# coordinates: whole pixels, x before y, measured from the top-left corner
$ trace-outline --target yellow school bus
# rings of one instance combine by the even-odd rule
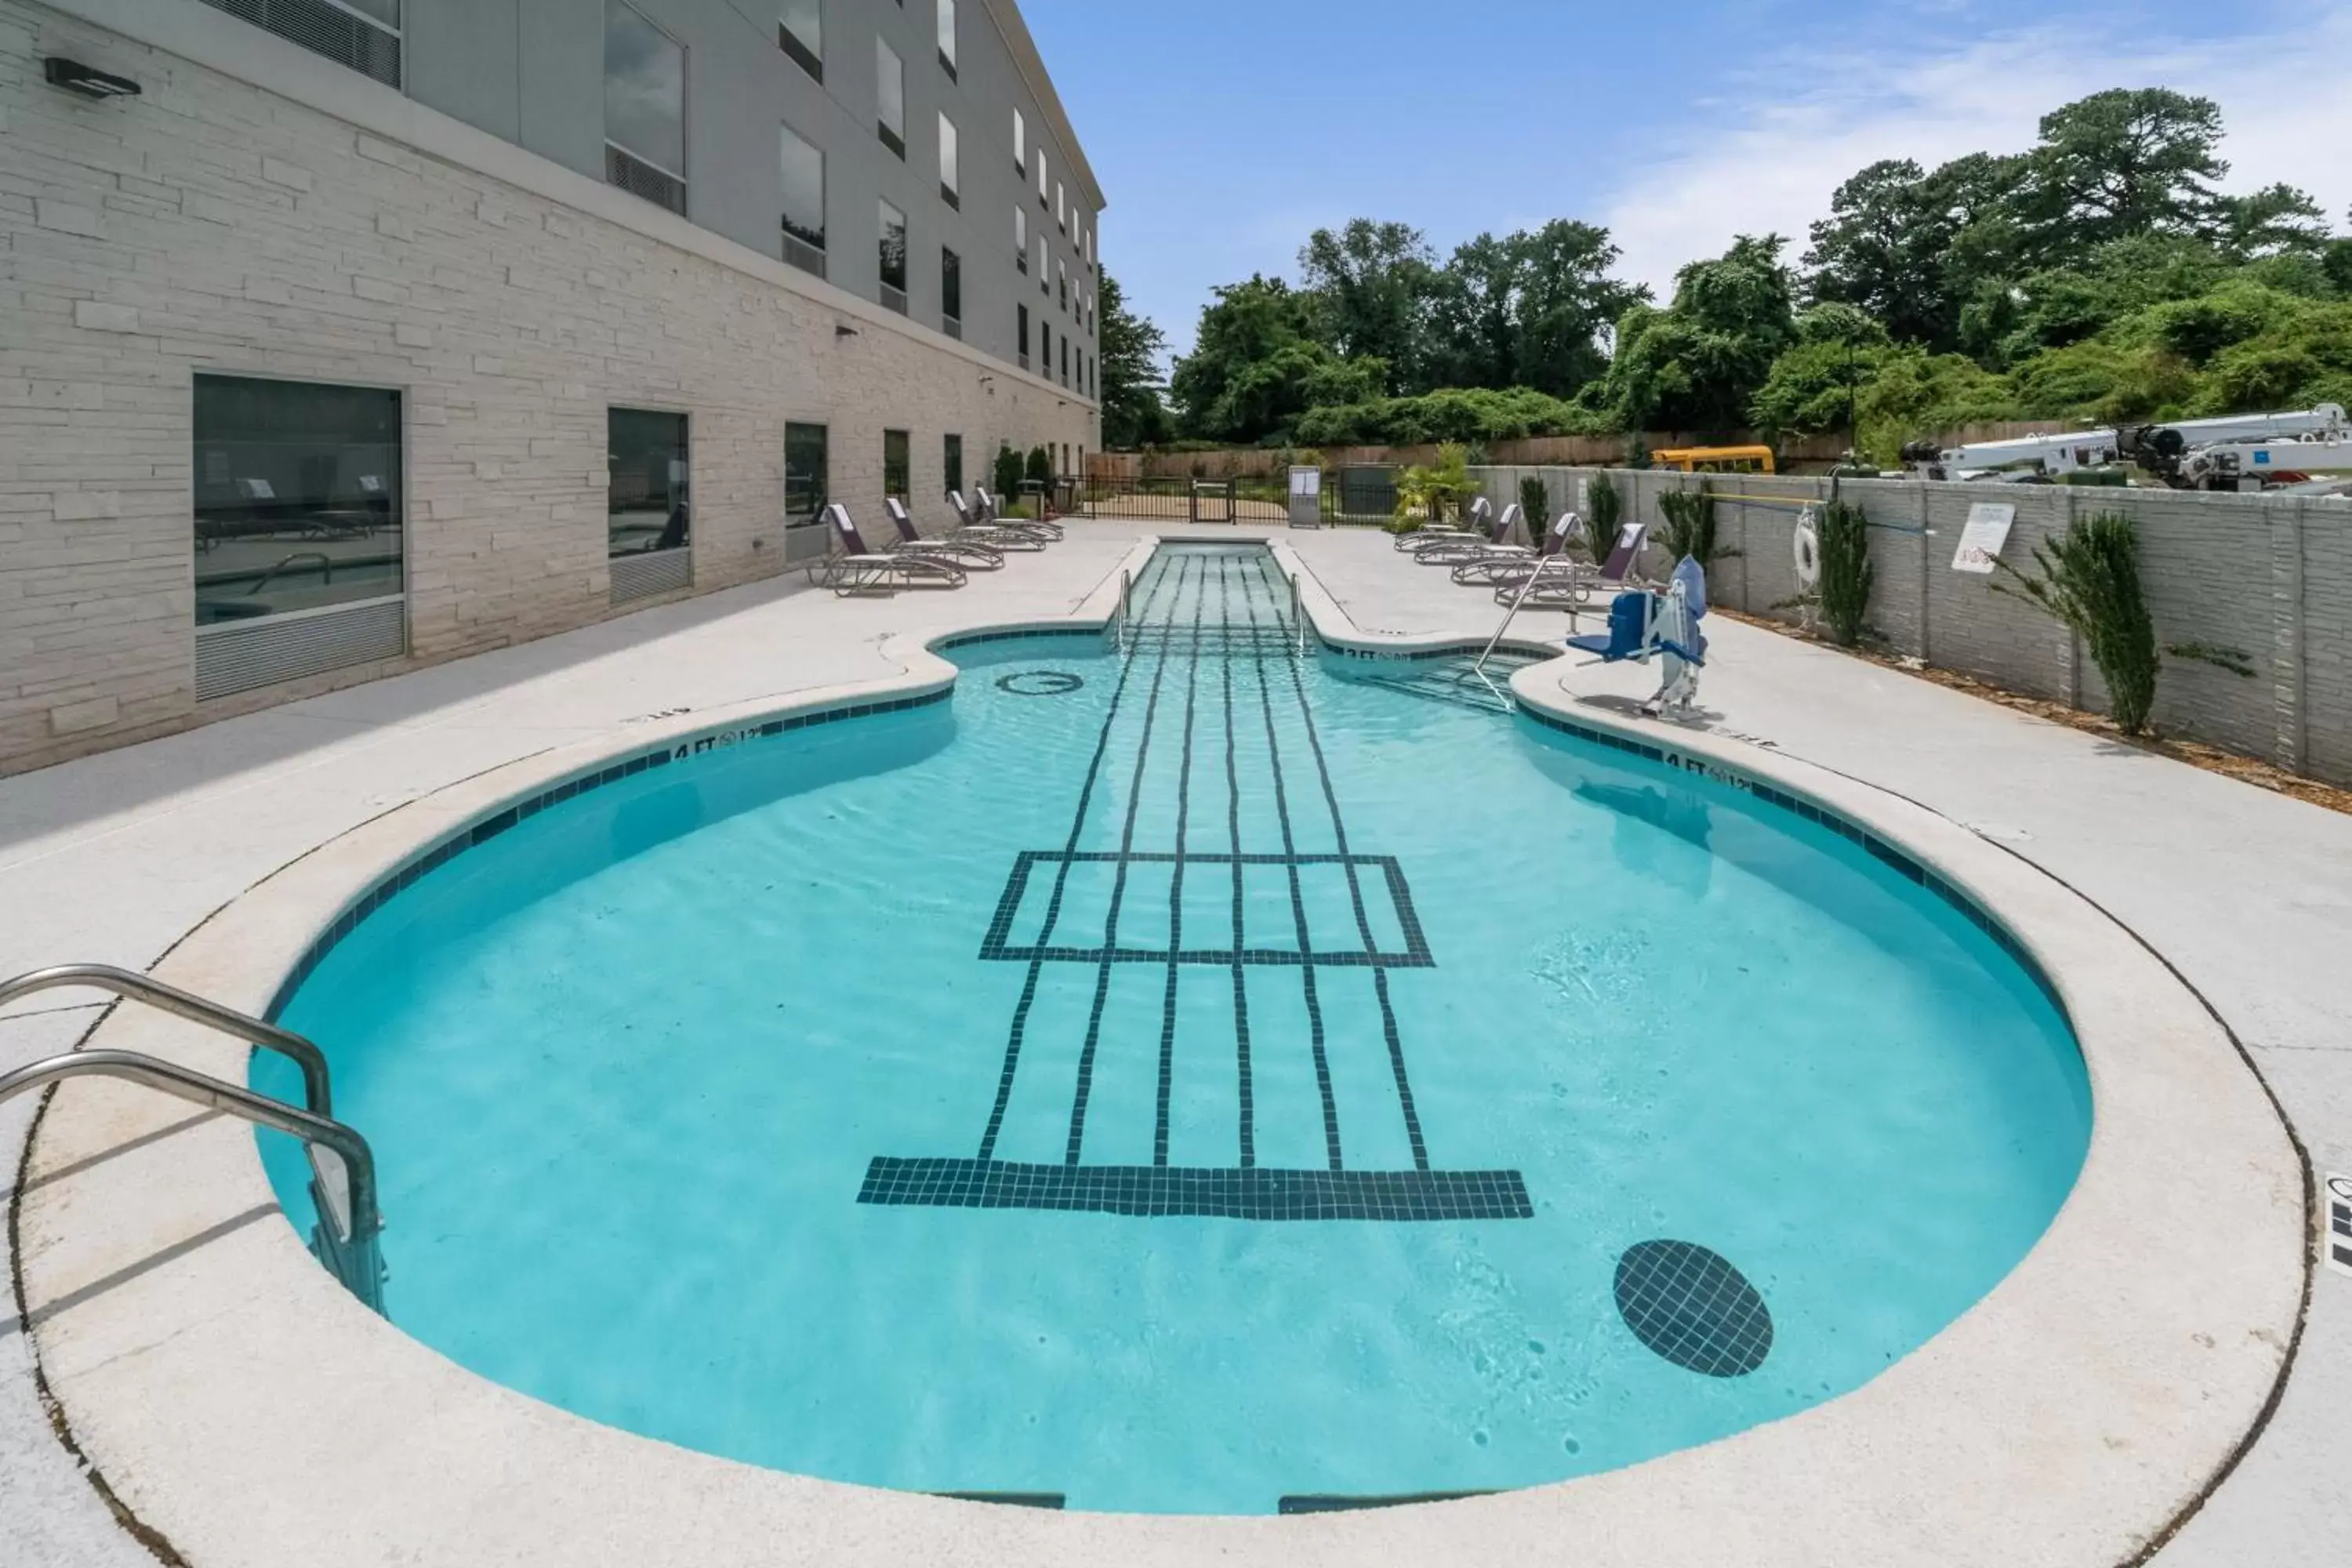
[[[1703,447],[1656,450],[1650,455],[1655,467],[1688,473],[1759,473],[1770,476],[1776,472],[1774,453],[1768,446]]]

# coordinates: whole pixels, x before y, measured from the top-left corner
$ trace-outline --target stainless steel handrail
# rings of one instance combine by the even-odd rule
[[[1296,656],[1303,658],[1307,648],[1306,627],[1301,601],[1301,584],[1299,575],[1294,572],[1289,577],[1291,595],[1291,613]]]
[[[382,1226],[373,1153],[364,1138],[346,1125],[156,1058],[118,1049],[68,1052],[0,1075],[0,1102],[50,1084],[79,1077],[101,1076],[127,1080],[206,1108],[232,1114],[300,1139],[310,1152],[320,1222],[313,1237],[314,1250],[340,1281],[373,1310],[383,1313],[383,1272],[379,1237]]]
[[[298,1064],[304,1077],[306,1110],[322,1120],[333,1115],[328,1061],[320,1047],[303,1037],[221,1005],[136,972],[103,964],[70,964],[41,969],[0,983],[0,1008],[26,995],[65,987],[89,987],[139,1001],[201,1026],[288,1057]]]
[[[1119,611],[1118,647],[1123,654],[1130,645],[1133,609],[1132,605],[1133,575],[1131,570],[1122,569]]]

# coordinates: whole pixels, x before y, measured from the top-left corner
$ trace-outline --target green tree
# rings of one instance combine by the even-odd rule
[[[1428,328],[1429,345],[1421,362],[1431,383],[1442,387],[1528,388],[1557,397],[1569,397],[1606,373],[1608,359],[1600,343],[1603,334],[1628,307],[1647,298],[1647,289],[1620,282],[1608,275],[1620,255],[1605,229],[1573,220],[1555,220],[1538,229],[1498,237],[1486,233],[1458,247],[1434,282]]]
[[[1929,173],[1910,160],[1885,160],[1860,171],[1832,195],[1831,216],[1811,226],[1806,291],[1813,302],[1857,305],[1881,322],[1891,338],[1946,350],[1958,346],[1961,310],[1988,279],[2007,276],[2020,241],[2010,204],[2024,175],[2025,159],[1978,153],[1952,161]]]
[[[1129,310],[1118,279],[1105,270],[1099,285],[1098,388],[1102,411],[1102,438],[1108,449],[1130,449],[1168,440],[1171,428],[1159,369],[1159,360],[1168,348],[1165,335],[1155,323]]]
[[[1357,218],[1338,230],[1317,229],[1297,258],[1306,292],[1313,297],[1320,316],[1317,335],[1345,360],[1384,362],[1389,379],[1375,393],[1397,393],[1413,386],[1423,353],[1428,310],[1437,274],[1436,258],[1421,232],[1404,224]]]
[[[1317,337],[1317,301],[1279,279],[1255,276],[1244,283],[1217,289],[1214,301],[1203,310],[1193,353],[1179,360],[1171,384],[1185,435],[1241,444],[1284,437],[1311,406],[1365,402],[1382,394],[1388,368],[1381,361],[1344,362]]]
[[[2225,222],[2225,204],[2214,185],[2230,169],[2217,153],[2223,128],[2219,108],[2212,100],[2156,88],[2103,90],[2044,115],[2021,200],[2023,217],[2045,258],[2063,258],[2106,242],[2150,233],[2210,236]]]
[[[1637,303],[1620,319],[1616,354],[1607,377],[1586,394],[1628,431],[1662,428],[1723,433],[1743,426],[1752,399],[1777,360],[1796,340],[1793,275],[1780,258],[1787,241],[1776,236],[1738,237],[1724,257],[1688,264],[1679,271],[1674,301],[1663,310]]]
[[[1796,342],[1779,358],[1749,403],[1749,423],[1772,437],[1813,435],[1856,426],[1862,389],[1873,381],[1894,349],[1885,329],[1875,319],[1852,304],[1818,304],[1796,317]]]

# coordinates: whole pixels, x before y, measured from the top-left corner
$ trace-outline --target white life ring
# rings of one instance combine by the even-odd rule
[[[1793,535],[1794,567],[1800,587],[1809,592],[1818,586],[1821,576],[1820,540],[1818,531],[1818,511],[1809,506],[1800,514]]]

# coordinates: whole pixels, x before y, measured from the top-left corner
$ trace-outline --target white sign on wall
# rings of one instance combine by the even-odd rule
[[[1293,467],[1289,472],[1291,496],[1298,498],[1319,498],[1322,474],[1320,468],[1308,467]]]
[[[1956,572],[1990,576],[2013,526],[2017,508],[2011,504],[1983,502],[1972,506],[1952,568]]]

